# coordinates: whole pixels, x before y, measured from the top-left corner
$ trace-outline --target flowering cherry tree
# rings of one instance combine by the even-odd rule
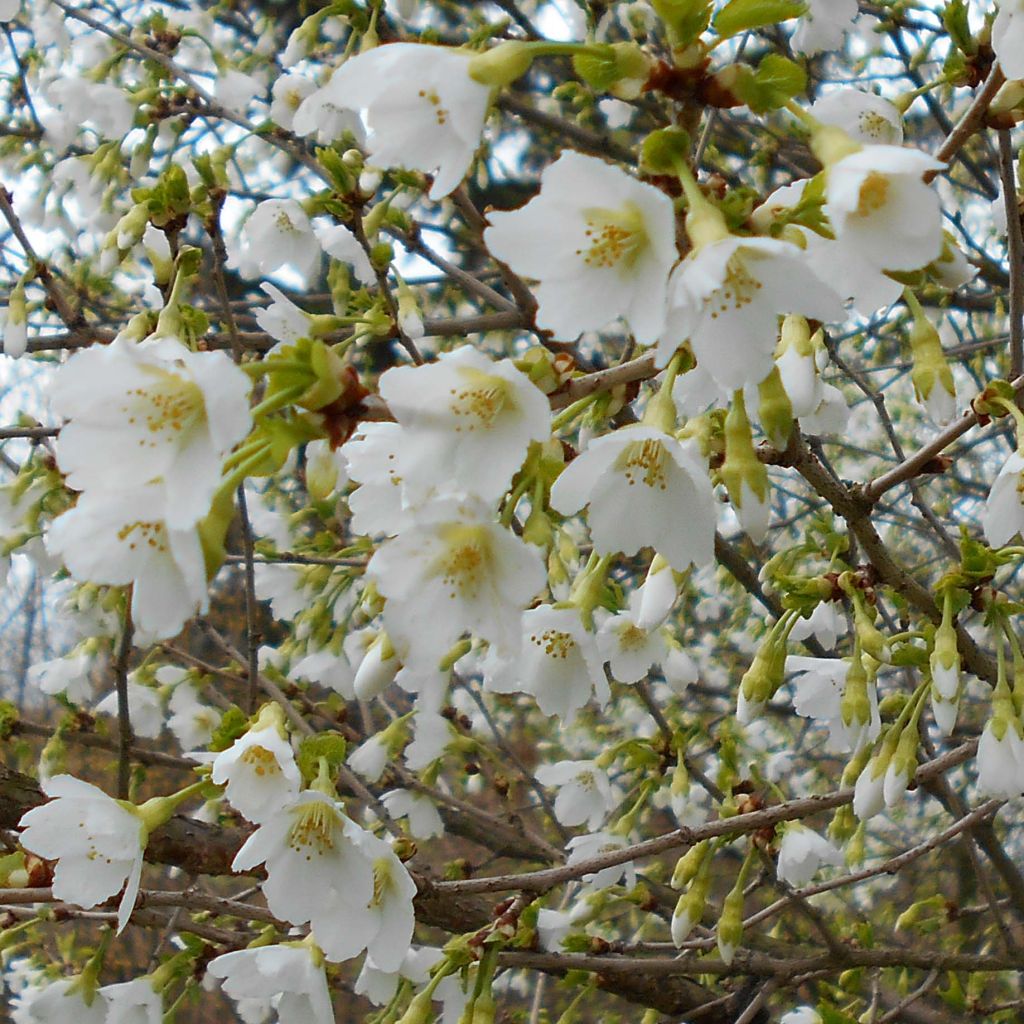
[[[1020,0],[493,0],[314,0],[310,4],[1,0],[0,261],[5,423],[0,430],[0,569],[11,586],[37,572],[62,650],[25,649],[29,700],[0,704],[0,969],[13,1022],[351,1021],[403,1024],[621,1020],[817,1024],[1020,1020],[1024,937],[1024,659],[1019,572],[1024,556],[1024,183],[1017,126],[1024,114],[1024,12]],[[37,382],[39,401],[17,403],[13,387]]]

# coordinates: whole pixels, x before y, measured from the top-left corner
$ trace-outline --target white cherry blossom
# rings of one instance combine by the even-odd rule
[[[37,686],[41,692],[52,695],[64,693],[69,701],[76,704],[83,704],[91,698],[93,693],[93,686],[90,674],[93,658],[87,653],[82,652],[63,657],[36,663],[28,670],[28,682],[32,685]]]
[[[991,487],[981,518],[981,522],[987,542],[993,547],[1003,547],[1015,536],[1024,530],[1024,494],[1021,489],[1024,484],[1024,455],[1016,449],[1005,461]]]
[[[560,823],[567,826],[585,825],[591,831],[598,829],[617,802],[606,773],[591,760],[577,761],[561,761],[551,764],[542,764],[535,770],[535,777],[545,787],[557,789],[554,805],[555,816]]]
[[[372,49],[349,59],[337,70],[324,90],[328,101],[360,112],[366,131],[366,145],[371,163],[383,167],[402,167],[435,174],[429,197],[437,201],[455,189],[466,175],[479,143],[490,98],[490,88],[469,76],[472,53],[444,47],[410,43],[395,43]]]
[[[602,623],[598,633],[598,645],[602,658],[607,661],[613,677],[621,683],[635,683],[645,678],[655,663],[660,664],[669,651],[662,634],[657,628],[645,629],[638,624],[635,613],[632,608],[609,617]]]
[[[485,666],[485,686],[495,692],[522,692],[531,694],[544,714],[557,716],[565,723],[569,723],[594,694],[602,706],[609,699],[610,693],[594,634],[585,628],[576,608],[563,608],[543,604],[525,612],[522,617],[522,647],[518,657],[506,659],[493,658]]]
[[[1024,795],[1024,742],[1016,722],[1012,720],[1002,723],[1002,728],[997,728],[995,721],[989,720],[980,737],[976,758],[978,773],[978,787],[986,796],[1010,799]]]
[[[778,878],[795,887],[806,885],[816,873],[822,864],[841,866],[844,862],[842,853],[830,841],[798,822],[786,823],[779,849],[777,870]]]
[[[774,238],[729,236],[707,243],[694,250],[673,271],[669,286],[669,312],[666,326],[659,339],[656,358],[658,365],[666,365],[681,342],[688,339],[699,366],[709,372],[719,386],[730,391],[761,381],[771,370],[778,333],[778,317],[787,313],[798,313],[827,322],[843,319],[843,309],[837,293],[828,285],[818,280],[809,268],[804,251],[794,244]]]
[[[648,344],[656,340],[664,327],[667,278],[677,255],[672,201],[666,194],[599,159],[568,150],[542,172],[540,194],[518,211],[490,213],[484,240],[491,253],[524,276],[540,280],[534,292],[538,302],[537,324],[568,340],[587,330],[599,330],[622,318],[640,342]]]
[[[854,20],[858,12],[857,0],[809,0],[807,12],[802,16],[791,41],[794,49],[800,53],[811,55],[824,51],[835,50],[842,47],[845,39],[846,33],[852,29]]]
[[[551,414],[548,399],[509,359],[495,361],[467,344],[449,353],[442,353],[437,362],[421,366],[391,368],[380,377],[379,391],[404,432],[400,466],[407,498],[415,503],[417,495],[409,493],[410,486],[420,493],[430,490],[437,481],[445,481],[456,493],[473,494],[485,500],[496,500],[507,488],[513,475],[522,463],[531,441],[545,441],[550,435]]]
[[[551,506],[564,515],[571,515],[589,503],[588,522],[597,552],[634,554],[643,546],[652,546],[676,571],[709,564],[714,556],[715,504],[708,476],[693,448],[656,429],[644,426],[631,426],[597,438],[560,475],[551,490]],[[682,519],[688,524],[686,529],[677,528]]]
[[[281,1021],[301,1021],[305,1024],[333,1024],[335,1018],[325,973],[322,953],[314,946],[296,943],[264,946],[233,951],[217,957],[206,966],[209,974],[222,980],[223,990],[234,1000],[273,999]]]
[[[267,878],[261,885],[269,908],[277,917],[297,925],[309,922],[327,958],[340,962],[358,955],[374,932],[370,925],[369,905],[374,896],[374,865],[359,844],[365,833],[342,812],[340,804],[318,790],[308,789],[266,819],[238,851],[232,866],[235,871],[245,871],[265,863]]]
[[[147,834],[141,817],[91,784],[68,775],[57,775],[43,782],[42,789],[50,801],[27,812],[22,816],[20,842],[24,848],[44,858],[57,861],[53,882],[54,897],[89,909],[125,888],[118,910],[118,931],[123,929],[134,907],[141,876],[144,846]]]
[[[166,489],[167,506],[164,518],[171,529],[188,528],[208,513],[211,500],[220,482],[223,457],[250,431],[249,378],[222,352],[192,352],[175,338],[163,337],[136,343],[120,339],[107,346],[94,346],[72,358],[53,380],[49,400],[56,413],[70,421],[62,428],[57,447],[58,462],[71,488],[84,491],[92,487],[127,491],[160,477]]]
[[[300,775],[291,746],[283,734],[275,706],[270,704],[254,726],[213,759],[211,777],[214,784],[226,786],[225,796],[231,805],[250,821],[260,823],[296,797],[299,789]]]
[[[218,709],[201,702],[196,686],[188,682],[180,682],[174,689],[168,701],[169,716],[166,724],[183,750],[189,751],[207,745],[220,722],[222,714]]]
[[[1008,79],[1024,79],[1024,2],[1020,0],[1000,0],[991,32],[992,45],[1001,66]]]
[[[381,801],[392,819],[407,818],[409,831],[414,838],[423,839],[441,836],[445,833],[443,821],[433,801],[425,794],[403,789],[395,789],[382,794]]]
[[[62,560],[73,577],[79,581],[120,586],[133,583],[131,609],[139,640],[175,637],[189,618],[208,605],[206,570],[199,538],[195,528],[173,529],[165,520],[168,508],[167,491],[162,483],[148,483],[126,492],[108,492],[95,488],[80,495],[76,505],[53,521],[45,537],[47,553]]]
[[[163,1002],[161,994],[156,990],[148,976],[121,983],[104,986],[99,991],[106,1001],[107,1011],[106,1024],[161,1024],[163,1017]]]
[[[940,202],[937,192],[922,181],[925,172],[941,170],[946,165],[915,149],[891,145],[867,145],[832,164],[827,168],[825,209],[837,238],[853,253],[879,269],[898,271],[915,270],[931,262],[941,254],[943,242]]]
[[[141,684],[133,678],[127,680],[127,703],[132,729],[135,734],[143,738],[156,739],[163,730],[165,717],[160,694],[155,688]],[[116,690],[107,694],[95,707],[94,712],[114,717],[118,716],[118,697]]]
[[[307,280],[319,265],[321,258],[321,249],[309,219],[299,203],[292,199],[269,199],[260,202],[243,226],[238,248],[232,254],[227,265],[237,268],[243,276],[251,278],[272,273],[286,264],[293,267]]]
[[[76,1024],[105,1024],[107,1017],[107,1006],[105,998],[97,991],[91,990],[91,1001],[87,1001],[87,993],[80,978],[62,978],[41,988],[24,990],[18,1005],[11,1005],[11,1024],[67,1024],[72,1021]]]
[[[414,523],[377,549],[367,566],[367,573],[387,600],[384,611],[384,624],[406,664],[414,663],[425,668],[434,666],[464,632],[485,640],[512,656],[519,649],[518,615],[544,585],[545,571],[537,550],[487,517],[483,508],[440,500],[419,512]]]
[[[840,752],[860,749],[878,736],[881,726],[878,708],[877,689],[874,682],[868,682],[867,689],[871,715],[869,723],[845,723],[842,716],[841,703],[850,667],[849,662],[842,659],[808,657],[791,655],[786,658],[786,673],[794,675],[794,710],[802,717],[809,718],[826,726],[829,731],[828,749]]]
[[[315,91],[316,86],[310,79],[296,72],[288,72],[275,79],[272,88],[272,100],[270,108],[270,117],[278,125],[287,130],[292,130],[296,112],[304,100]]]
[[[328,255],[350,266],[358,282],[365,286],[375,284],[376,275],[364,248],[352,231],[343,225],[326,223],[318,220],[314,224],[314,230],[321,246]]]
[[[808,110],[814,118],[822,123],[840,128],[857,142],[898,145],[903,143],[902,117],[896,106],[884,97],[857,89],[844,87],[819,97]]]

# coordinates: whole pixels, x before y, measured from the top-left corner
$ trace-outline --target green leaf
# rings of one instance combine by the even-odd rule
[[[334,775],[345,761],[347,746],[345,738],[339,732],[324,732],[304,739],[300,745],[297,762],[304,779],[309,783],[318,776],[320,758],[326,759],[330,773]]]
[[[806,73],[800,66],[786,58],[776,54],[770,54],[763,59],[755,72],[741,67],[732,88],[734,93],[755,113],[761,114],[781,107],[806,87]]]
[[[806,10],[806,4],[797,0],[731,0],[719,12],[713,21],[714,30],[725,39],[745,31],[782,22],[803,14]]]
[[[672,45],[676,47],[685,47],[694,41],[709,25],[712,6],[709,0],[652,0],[652,6],[667,27]]]
[[[225,711],[218,726],[213,733],[209,745],[210,750],[217,752],[227,749],[242,735],[247,731],[249,723],[248,718],[237,706],[233,705]]]
[[[968,56],[974,56],[977,52],[977,44],[970,31],[968,16],[968,5],[966,0],[951,0],[942,11],[942,20],[952,41],[960,52]]]
[[[576,74],[596,91],[605,92],[620,79],[620,74],[615,52],[610,44],[589,46],[585,51],[576,54],[573,58],[573,66]]]

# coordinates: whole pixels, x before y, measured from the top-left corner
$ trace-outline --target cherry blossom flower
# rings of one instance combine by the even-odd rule
[[[95,990],[86,988],[81,977],[59,979],[41,988],[29,988],[22,991],[18,1004],[11,1006],[11,1024],[67,1024],[70,1020],[78,1024],[105,1024],[107,1016],[106,999]]]
[[[335,1019],[320,949],[305,943],[290,943],[237,950],[215,957],[206,968],[209,974],[222,980],[223,989],[233,1000],[254,999],[274,999],[279,1020],[303,1021],[307,1024],[333,1024]]]
[[[255,317],[258,325],[278,342],[292,343],[310,335],[312,326],[312,317],[294,303],[278,288],[270,282],[262,282],[260,288],[271,297],[272,302],[270,306],[255,309]]]
[[[192,525],[208,513],[212,497],[220,482],[222,459],[250,430],[248,398],[250,379],[222,352],[191,352],[174,337],[151,338],[139,344],[120,339],[107,346],[94,346],[72,358],[56,377],[49,392],[52,408],[69,422],[62,428],[57,447],[57,459],[70,487],[81,491],[96,487],[115,490],[130,490],[145,482],[163,478],[167,501],[165,521],[175,531]]]
[[[315,135],[320,143],[327,145],[346,135],[352,135],[357,142],[365,141],[363,127],[359,116],[332,87],[330,82],[325,86],[316,90],[303,99],[293,116],[291,128],[297,134],[303,136]]]
[[[612,675],[619,682],[629,684],[638,682],[647,676],[654,664],[660,663],[667,654],[667,646],[662,634],[657,628],[645,629],[638,624],[633,609],[609,617],[602,623],[598,633],[598,647],[603,659],[608,662]]]
[[[183,750],[192,750],[208,745],[215,730],[221,721],[222,713],[217,709],[200,701],[197,688],[189,682],[180,682],[175,687],[169,699],[168,705],[169,715],[167,725]]]
[[[944,169],[945,164],[915,149],[886,145],[867,145],[829,165],[827,169],[825,209],[837,238],[845,244],[847,250],[880,269],[898,271],[918,269],[936,259],[942,253],[943,239],[939,195],[921,180],[926,172]]]
[[[541,193],[520,210],[487,215],[492,225],[483,232],[488,250],[518,273],[541,281],[534,291],[538,303],[537,324],[569,340],[587,330],[600,330],[622,317],[640,343],[654,343],[664,327],[668,274],[678,255],[675,243],[673,207],[669,196],[597,158],[567,151],[541,173]]]
[[[1000,0],[991,32],[992,45],[1001,66],[1008,79],[1024,79],[1024,3],[1020,0]]]
[[[509,359],[495,361],[470,346],[463,346],[450,353],[442,353],[437,362],[419,367],[395,367],[382,374],[378,389],[404,431],[401,461],[402,477],[408,500],[416,502],[416,494],[409,495],[410,486],[427,491],[438,481],[447,481],[454,492],[475,495],[485,500],[495,500],[506,490],[514,472],[521,466],[531,441],[545,441],[550,435],[551,414],[548,399]]]
[[[213,759],[211,777],[214,784],[226,786],[225,796],[231,805],[250,821],[260,823],[278,812],[281,807],[296,798],[299,789],[300,775],[291,746],[283,730],[283,717],[278,706],[270,704],[264,708],[253,727]]]
[[[665,366],[681,342],[688,339],[699,366],[708,371],[720,387],[732,391],[761,381],[772,370],[772,359],[778,336],[778,316],[788,313],[799,313],[827,322],[843,319],[842,305],[833,288],[813,277],[804,251],[792,243],[773,238],[728,236],[696,247],[673,271],[669,286],[669,311],[666,326],[658,342],[657,365]]]
[[[239,246],[231,255],[228,265],[238,269],[243,276],[251,278],[272,273],[286,264],[294,267],[307,280],[320,264],[321,250],[308,217],[298,202],[292,199],[270,199],[260,202],[243,226]]]
[[[83,704],[91,698],[93,689],[90,672],[93,659],[90,654],[83,652],[37,663],[28,670],[28,682],[39,688],[41,692],[52,695],[64,693],[69,701],[76,704]]]
[[[14,20],[20,12],[21,6],[21,0],[0,0],[0,22],[9,22]]]
[[[444,835],[445,830],[442,818],[432,800],[425,794],[403,789],[395,789],[382,794],[381,801],[392,819],[407,818],[409,831],[414,838],[425,839]]]
[[[1024,795],[1024,742],[1018,721],[1012,719],[999,723],[992,719],[987,723],[979,740],[976,761],[978,772],[978,787],[986,796],[1010,799]]]
[[[810,107],[810,114],[819,122],[840,128],[854,140],[863,143],[899,145],[903,142],[902,116],[895,105],[883,97],[854,88],[840,88],[817,99]]]
[[[470,77],[470,64],[474,54],[445,47],[408,43],[395,43],[371,49],[347,60],[334,74],[324,91],[336,105],[359,110],[367,132],[366,145],[371,163],[383,167],[402,167],[434,174],[429,198],[439,200],[454,190],[466,175],[479,143],[490,99],[490,88]]]
[[[164,713],[160,693],[152,687],[141,684],[130,677],[127,682],[127,703],[133,732],[142,738],[155,739],[160,736],[164,726]],[[116,717],[118,713],[118,697],[116,690],[107,694],[95,707],[95,712]]]
[[[594,692],[602,706],[609,699],[610,694],[594,634],[585,629],[577,608],[560,608],[543,604],[522,614],[522,649],[514,659],[491,658],[485,665],[485,687],[494,692],[522,692],[531,694],[544,714],[557,716],[565,723],[571,722],[577,711],[586,704]]]
[[[715,502],[708,477],[693,448],[654,428],[634,425],[597,438],[560,475],[551,490],[551,506],[564,515],[571,515],[589,503],[588,522],[597,552],[634,554],[643,546],[652,546],[676,571],[685,571],[691,564],[708,565],[714,556]],[[687,530],[677,529],[680,518],[687,522]]]
[[[187,620],[206,606],[208,596],[205,564],[199,538],[195,529],[173,529],[166,521],[168,501],[163,483],[149,483],[126,492],[87,491],[79,496],[76,506],[53,521],[45,537],[47,552],[62,560],[73,577],[78,581],[121,586],[133,583],[131,609],[139,640],[177,636]]]
[[[381,422],[362,423],[358,431],[341,449],[347,463],[349,476],[361,485],[348,496],[352,530],[357,534],[393,536],[413,522],[414,516],[403,500],[403,456],[407,439],[406,431],[397,423]]]
[[[560,823],[567,826],[586,824],[588,830],[593,831],[599,827],[617,803],[606,773],[592,761],[561,761],[551,764],[543,764],[536,769],[535,776],[543,786],[557,789],[554,806],[555,816]]]
[[[272,102],[270,108],[270,118],[278,125],[287,130],[292,130],[296,112],[304,100],[315,91],[316,86],[310,79],[296,72],[288,72],[275,79],[272,88]]]
[[[546,575],[538,551],[485,516],[482,507],[440,500],[419,512],[414,523],[378,548],[368,564],[367,573],[385,598],[384,624],[405,662],[432,668],[464,632],[483,639],[513,656],[519,647],[518,614],[542,588]]]
[[[333,258],[348,265],[352,270],[358,282],[364,286],[375,284],[376,275],[363,246],[352,232],[345,225],[327,224],[317,221],[314,225],[314,230],[324,252]]]
[[[778,877],[792,886],[799,887],[810,881],[823,863],[838,866],[844,864],[843,855],[830,841],[798,822],[786,823],[779,849],[777,868]]]
[[[341,805],[321,791],[310,788],[261,824],[237,853],[232,866],[235,871],[246,871],[264,862],[268,878],[261,884],[268,906],[275,915],[296,925],[309,922],[323,951],[330,960],[345,961],[372,945],[377,962],[391,962],[407,926],[411,938],[413,884],[387,845],[364,832],[342,812]]]
[[[622,850],[630,844],[626,837],[608,832],[599,831],[574,837],[565,845],[568,853],[566,864],[571,866],[588,861],[603,854]],[[636,885],[636,875],[634,863],[631,860],[601,868],[596,872],[584,875],[582,880],[589,889],[596,890],[607,888],[620,882],[628,889]]]
[[[54,897],[89,909],[125,888],[118,910],[118,931],[123,929],[133,909],[138,891],[147,832],[142,817],[127,805],[115,800],[93,785],[68,775],[58,775],[42,782],[43,791],[50,801],[22,815],[20,843],[24,848],[44,858],[57,861],[53,882]]]
[[[829,750],[841,752],[860,749],[879,735],[881,725],[877,703],[877,690],[873,681],[866,684],[870,711],[870,721],[845,723],[843,719],[842,700],[851,664],[843,659],[820,658],[790,655],[786,660],[786,673],[794,675],[794,709],[800,717],[810,718],[826,726],[829,731]]]
[[[985,508],[981,515],[981,522],[987,542],[994,548],[1003,547],[1016,535],[1024,530],[1024,494],[1021,489],[1024,478],[1024,455],[1016,449],[1005,461],[990,489]]]
[[[847,31],[851,30],[858,11],[856,0],[809,0],[807,11],[802,17],[791,41],[794,50],[807,55],[842,48]]]
[[[107,1008],[106,1024],[161,1024],[163,1017],[163,1003],[161,994],[155,989],[148,976],[121,983],[104,986],[98,992],[105,999]]]
[[[353,955],[365,948],[379,970],[392,973],[400,968],[410,948],[415,922],[413,899],[418,891],[416,885],[388,842],[360,829],[355,841],[373,869],[373,891],[363,914],[357,917],[353,931],[358,931],[359,947]]]
[[[386,972],[377,967],[371,956],[367,956],[353,989],[356,994],[365,996],[374,1005],[383,1006],[391,1001],[401,980],[407,980],[417,987],[424,985],[429,979],[431,970],[443,957],[441,950],[433,947],[413,947],[406,954],[398,970]]]

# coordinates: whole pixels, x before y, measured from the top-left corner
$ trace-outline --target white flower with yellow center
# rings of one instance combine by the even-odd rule
[[[788,313],[798,313],[828,322],[843,319],[844,311],[836,293],[812,274],[803,251],[792,243],[772,238],[725,236],[698,246],[673,271],[669,289],[669,316],[657,347],[657,365],[666,365],[682,342],[689,340],[699,367],[708,372],[719,386],[729,391],[762,381],[770,373],[779,332],[778,317]]]
[[[468,633],[488,642],[513,657],[519,648],[518,615],[544,586],[545,570],[538,551],[487,517],[487,508],[445,500],[431,503],[416,515],[414,523],[378,548],[367,566],[367,573],[387,600],[383,615],[385,627],[406,664],[432,669],[462,634]]]
[[[596,439],[560,474],[551,491],[551,506],[563,515],[571,515],[589,503],[588,519],[595,548],[600,554],[635,554],[641,547],[652,546],[677,571],[683,572],[692,564],[703,566],[712,562],[715,524],[715,503],[708,476],[693,448],[656,429],[634,425]]]
[[[158,639],[176,636],[190,617],[206,607],[208,597],[205,564],[198,534],[194,528],[172,529],[166,522],[168,503],[163,483],[149,483],[125,492],[92,489],[79,496],[76,506],[54,520],[46,535],[47,552],[60,559],[77,581],[118,586],[133,584],[131,610],[138,638]]]
[[[360,112],[367,134],[366,146],[371,164],[382,167],[403,167],[435,175],[429,198],[437,200],[452,192],[466,175],[480,141],[491,92],[490,88],[470,77],[471,52],[414,43],[395,43],[371,49],[349,59],[336,71],[323,91],[325,101]]]
[[[915,149],[891,145],[867,145],[829,165],[827,169],[825,210],[837,239],[857,258],[881,270],[902,271],[916,270],[938,258],[944,248],[939,194],[921,179],[926,172],[944,169],[945,164]]]
[[[854,88],[842,87],[819,98],[810,107],[811,116],[822,123],[840,128],[858,143],[900,145],[903,141],[902,115],[895,105],[883,97]]]
[[[1024,79],[1024,0],[1000,0],[996,17],[992,25],[991,35],[992,45],[1000,64],[1008,79]]]
[[[642,344],[654,343],[664,326],[668,275],[678,256],[675,241],[675,215],[671,199],[658,189],[597,158],[568,151],[542,172],[540,194],[519,211],[487,214],[492,225],[484,231],[484,240],[490,252],[518,273],[541,282],[534,291],[538,302],[537,325],[568,341],[586,330],[599,330],[622,318]]]
[[[531,441],[545,442],[550,434],[551,415],[548,399],[509,359],[495,361],[468,345],[441,355],[436,363],[414,367],[399,367],[388,370],[380,379],[380,393],[403,430],[401,465],[407,503],[417,504],[423,493],[443,484],[452,492],[475,495],[488,501],[500,498],[521,465]]]
[[[325,955],[332,960],[349,959],[365,947],[367,908],[374,896],[374,867],[359,844],[363,831],[344,814],[339,803],[318,790],[308,788],[262,823],[236,854],[232,868],[240,873],[265,863],[267,878],[261,885],[269,908],[276,917],[296,925],[309,923]]]
[[[415,883],[388,843],[364,830],[360,830],[356,837],[356,843],[367,860],[373,867],[373,892],[358,927],[352,927],[352,922],[339,921],[336,928],[339,943],[347,936],[350,943],[358,944],[358,948],[350,955],[355,956],[365,948],[378,969],[388,972],[398,971],[410,949],[415,923],[413,899],[417,891]]]
[[[594,693],[602,705],[608,700],[610,693],[594,634],[585,628],[575,607],[557,608],[550,605],[541,605],[522,614],[522,648],[518,657],[507,659],[489,656],[484,666],[486,688],[494,692],[521,692],[533,695],[543,714],[558,716],[565,723],[572,720],[578,710],[586,704]]]
[[[321,249],[308,217],[300,204],[294,199],[270,199],[260,202],[243,226],[238,245],[232,252],[227,266],[238,269],[242,276],[250,278],[270,274],[285,265],[291,265],[307,280],[320,265]]]
[[[93,785],[68,775],[57,775],[43,782],[43,791],[51,800],[27,812],[21,819],[21,844],[24,849],[50,860],[57,860],[53,883],[53,893],[56,898],[89,909],[125,888],[118,910],[118,930],[123,929],[134,906],[140,882],[145,842],[148,834],[141,816]]]
[[[557,789],[554,805],[555,816],[560,823],[570,827],[585,824],[589,831],[593,831],[601,826],[610,811],[616,806],[617,800],[606,773],[591,760],[578,761],[563,761],[539,766],[535,774],[537,779],[543,786]]]
[[[278,812],[281,807],[295,799],[299,791],[300,775],[291,746],[283,732],[281,712],[277,705],[266,705],[255,725],[226,749],[217,754],[213,761],[211,779],[215,784],[226,786],[225,796],[230,804],[251,822],[260,823]]]
[[[635,609],[631,609],[609,617],[602,624],[598,632],[598,645],[603,659],[608,662],[613,677],[619,682],[629,684],[638,682],[646,677],[655,663],[659,664],[667,657],[668,651],[665,639],[658,628],[646,629],[638,625]]]
[[[208,513],[211,500],[220,482],[222,458],[250,431],[249,378],[222,352],[192,352],[174,338],[164,337],[138,343],[118,339],[108,346],[94,346],[73,357],[56,376],[50,389],[50,403],[56,413],[69,421],[62,429],[57,444],[57,461],[70,487],[77,489],[129,490],[160,477],[165,483],[167,500],[165,519],[172,529],[188,528]]]

